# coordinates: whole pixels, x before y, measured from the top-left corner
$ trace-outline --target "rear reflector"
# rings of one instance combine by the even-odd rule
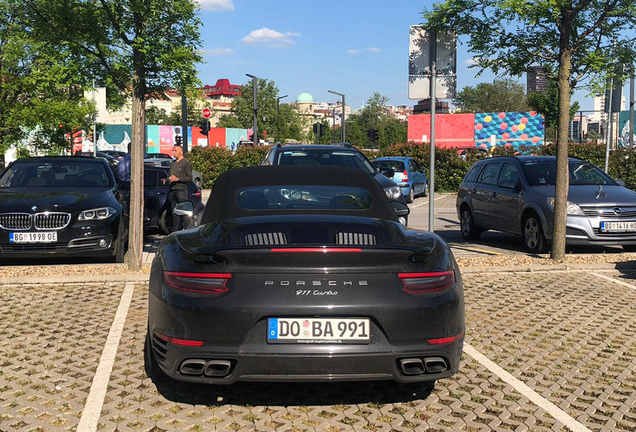
[[[451,287],[455,282],[454,271],[445,271],[443,272],[417,273],[402,273],[398,274],[398,278],[403,282],[403,289],[405,292],[414,294],[441,291]]]
[[[200,273],[188,273],[164,271],[163,275],[164,283],[171,287],[183,291],[204,294],[211,294],[215,295],[222,294],[228,291],[226,284],[228,280],[232,278],[232,274]]]
[[[191,195],[198,198],[200,198],[202,194],[200,189],[196,189],[198,190]]]
[[[154,333],[156,337],[165,341],[171,343],[175,345],[186,346],[198,347],[202,346],[204,342],[202,341],[187,340],[183,339],[173,338],[166,336],[156,331]]]
[[[355,253],[362,252],[362,248],[328,248],[281,248],[271,249],[271,252],[290,253],[320,253],[318,252],[327,253]]]
[[[433,339],[428,339],[427,341],[429,344],[436,345],[446,344],[454,342],[462,338],[463,336],[463,332],[459,334],[458,335],[449,337]]]

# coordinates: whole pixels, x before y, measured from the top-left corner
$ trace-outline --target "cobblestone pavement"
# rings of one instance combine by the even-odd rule
[[[278,384],[240,383],[230,386],[205,386],[150,379],[143,372],[143,346],[146,329],[146,284],[136,284],[97,428],[101,431],[329,431],[564,431],[572,429],[598,431],[636,431],[636,275],[605,272],[600,276],[590,272],[539,272],[519,274],[501,273],[465,276],[467,327],[466,345],[473,348],[526,385],[516,385],[484,361],[465,353],[459,373],[451,379],[439,381],[432,392],[419,385],[402,385],[390,382]],[[0,338],[0,431],[75,431],[125,283],[46,286],[0,286],[2,320]],[[549,402],[572,419],[571,429],[555,418],[555,412],[539,406],[536,398]],[[537,393],[533,400],[525,386]]]

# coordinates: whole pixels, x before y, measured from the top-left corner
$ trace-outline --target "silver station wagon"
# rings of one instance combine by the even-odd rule
[[[510,157],[506,156],[481,160],[473,165],[460,185],[456,204],[463,238],[476,241],[484,230],[495,230],[523,236],[527,249],[534,253],[547,252],[552,237],[554,201],[556,174],[556,158],[551,156],[528,156]],[[621,246],[626,250],[636,251],[636,192],[623,187],[623,183],[613,179],[591,163],[575,158],[569,158],[569,189],[568,193],[566,242],[567,246],[576,245]]]

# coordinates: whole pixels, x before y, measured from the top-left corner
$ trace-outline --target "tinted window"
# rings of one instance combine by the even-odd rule
[[[517,168],[513,165],[509,163],[505,163],[500,174],[498,183],[501,187],[502,182],[506,182],[510,183],[511,182],[515,184],[519,181],[519,172]]]
[[[493,185],[497,184],[497,177],[502,163],[487,163],[479,178],[479,183],[489,184]]]
[[[144,186],[147,187],[158,187],[157,171],[153,170],[149,170],[147,169],[145,170],[144,171]]]
[[[475,182],[480,171],[483,165],[474,165],[469,171],[464,179],[464,182]]]
[[[82,188],[99,187],[112,187],[111,179],[102,163],[97,161],[76,161],[60,160],[58,161],[30,161],[13,164],[0,179],[0,187],[78,187]]]
[[[345,150],[304,150],[300,149],[298,150],[286,150],[279,152],[277,165],[297,165],[320,166],[338,166],[357,169],[365,169],[371,173],[375,173],[374,169],[368,161],[363,156],[356,152]]]
[[[379,161],[374,161],[374,166],[378,167],[381,166],[385,166],[390,168],[397,172],[401,172],[405,170],[403,161],[387,160],[381,160]]]
[[[582,161],[571,161],[569,164],[569,181],[571,186],[580,185],[617,185],[614,180],[592,164]],[[529,183],[533,186],[552,185],[556,185],[556,160],[527,160],[523,162],[523,168]]]
[[[317,185],[280,185],[273,186],[255,186],[237,190],[235,196],[236,205],[241,209],[250,210],[285,210],[294,209],[317,210],[364,210],[372,208],[372,197],[369,191],[361,188]]]

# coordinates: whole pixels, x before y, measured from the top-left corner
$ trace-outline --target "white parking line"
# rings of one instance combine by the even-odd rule
[[[470,345],[464,342],[464,351],[483,366],[528,399],[541,408],[573,432],[590,432],[592,431],[533,390],[523,382],[512,375],[486,357]]]
[[[410,207],[411,209],[420,207],[429,204],[429,199],[430,198],[426,197],[426,201],[423,203],[415,205]],[[447,196],[443,195],[433,199],[436,201],[438,200],[446,197]]]
[[[77,428],[77,432],[96,432],[107,390],[121,337],[134,290],[134,283],[126,283],[123,293],[106,341],[90,390],[80,421]]]
[[[633,290],[636,290],[636,286],[620,280],[604,275],[597,273],[592,273],[592,275],[615,283]]]

